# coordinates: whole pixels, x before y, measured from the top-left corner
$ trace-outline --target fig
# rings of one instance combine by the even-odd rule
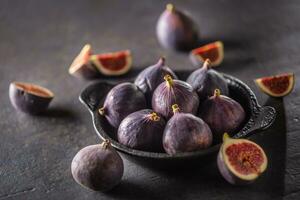
[[[159,43],[165,48],[169,49],[180,50],[188,50],[192,48],[197,44],[198,40],[198,33],[196,25],[188,15],[182,12],[175,8],[172,4],[168,4],[165,11],[161,15],[157,23],[156,32]]]
[[[168,119],[173,116],[172,107],[173,104],[178,104],[181,110],[181,112],[188,113],[196,114],[198,109],[199,103],[198,95],[189,84],[180,80],[173,80],[170,75],[164,76],[165,82],[161,83],[155,90],[153,94],[152,101],[152,107],[155,112],[162,114],[166,118]]]
[[[260,89],[267,94],[273,97],[282,97],[288,95],[293,89],[295,81],[294,75],[293,73],[289,73],[287,74],[282,74],[274,76],[265,77],[256,79],[255,82]]]
[[[78,77],[84,79],[92,79],[96,78],[99,74],[99,73],[94,67],[90,61],[91,56],[92,54],[91,45],[87,44],[82,48],[82,49],[78,56],[75,58],[71,65],[69,69],[69,74],[74,75],[72,76]]]
[[[79,151],[75,156],[72,161],[71,166],[71,172],[73,177],[77,183],[86,188],[97,191],[102,191],[104,192],[109,190],[116,186],[121,180],[123,175],[124,167],[122,159],[113,147],[111,147],[110,143],[107,139],[101,144],[91,145],[84,148]]]
[[[213,137],[210,129],[208,125],[201,119],[189,113],[180,113],[178,104],[174,104],[172,107],[174,115],[170,119],[167,123],[163,136],[163,146],[165,150],[168,154],[172,155],[183,152],[188,152],[200,150],[209,147],[212,143]]]
[[[91,56],[91,61],[96,67],[103,75],[111,76],[115,76],[122,75],[128,72],[130,69],[132,65],[132,59],[131,52],[128,50],[123,50],[125,51],[121,51],[106,53],[94,55]]]
[[[223,143],[220,148],[217,159],[217,163],[219,170],[221,174],[229,183],[233,184],[242,185],[252,183],[266,170],[267,166],[267,159],[266,155],[264,151],[260,146],[253,142],[249,140],[245,139],[234,139],[230,138],[226,132],[223,137]]]
[[[246,116],[245,112],[243,108],[239,103],[232,99],[226,96],[220,94],[220,90],[216,89],[213,96],[204,101],[201,105],[199,111],[200,111],[199,116],[208,124],[211,129],[212,133],[213,133],[214,143],[218,143],[222,141],[222,136],[224,132],[228,132],[233,133],[240,128],[242,124],[245,120]]]
[[[202,68],[198,69],[191,73],[186,82],[190,84],[197,93],[199,95],[200,101],[204,100],[213,95],[215,89],[220,89],[224,95],[228,96],[229,92],[228,85],[226,79],[219,73],[211,68],[211,64],[209,59],[207,59],[204,63]]]
[[[132,83],[126,82],[117,85],[110,90],[105,99],[103,107],[99,109],[99,111],[100,115],[105,116],[108,121],[113,127],[118,128],[119,125],[124,118],[130,114],[136,111],[147,108],[146,107],[146,100],[144,94],[139,90],[137,86]]]
[[[157,87],[160,84],[164,81],[163,77],[168,74],[169,75],[174,79],[177,79],[177,77],[173,71],[167,66],[165,64],[165,58],[161,57],[158,62],[154,65],[148,67],[141,72],[139,74],[135,80],[134,84],[135,83],[145,95],[147,100],[148,100],[148,104],[152,104],[151,103],[152,96],[154,91]]]
[[[46,110],[54,97],[54,94],[49,90],[43,87],[29,83],[21,82],[13,82],[10,84],[9,91],[9,95],[11,103],[15,109],[19,110],[25,113],[32,114],[38,114]]]
[[[223,60],[224,56],[224,49],[223,44],[221,41],[218,41],[211,43],[192,50],[190,53],[190,59],[192,63],[196,66],[198,66],[202,64],[206,59],[210,59],[212,67],[213,66],[217,66],[221,64]]]
[[[162,137],[166,122],[160,115],[152,110],[148,109],[144,109],[133,113],[127,116],[121,123],[118,130],[118,141],[122,144],[128,147],[135,149],[154,152],[160,152],[163,150],[162,143]]]

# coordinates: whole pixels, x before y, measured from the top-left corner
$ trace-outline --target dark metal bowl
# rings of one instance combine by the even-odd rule
[[[109,90],[116,84],[105,81],[101,81],[92,84],[83,90],[79,98],[82,103],[86,106],[92,115],[94,127],[98,136],[102,139],[109,139],[111,142],[113,147],[117,149],[124,156],[128,159],[135,162],[135,163],[142,164],[149,167],[165,167],[185,165],[190,165],[193,163],[199,163],[201,164],[207,162],[206,160],[215,159],[216,152],[219,150],[220,144],[215,145],[207,149],[193,152],[181,153],[171,156],[165,153],[146,152],[129,148],[119,143],[116,139],[117,130],[111,127],[104,117],[99,114],[98,110],[102,105]],[[229,75],[224,74],[229,86],[230,96],[241,104],[245,110],[247,115],[247,119],[239,131],[233,135],[234,138],[247,138],[252,134],[265,129],[269,127],[275,121],[276,112],[274,108],[268,106],[262,107],[258,104],[256,96],[248,86],[240,80]],[[183,77],[182,72],[177,72],[177,73],[181,79]]]

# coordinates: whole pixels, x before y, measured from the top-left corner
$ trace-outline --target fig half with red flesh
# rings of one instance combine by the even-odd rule
[[[198,66],[202,64],[206,59],[210,59],[212,67],[213,66],[217,66],[221,64],[223,60],[224,56],[224,49],[223,44],[221,41],[218,41],[202,46],[191,51],[190,56],[190,58],[192,62],[195,66]]]
[[[123,51],[113,52],[94,55],[90,58],[92,62],[100,72],[104,75],[110,76],[114,76],[121,75],[127,73],[130,69],[132,65],[132,58],[131,53],[128,49]]]
[[[9,90],[9,94],[10,100],[12,104],[16,109],[29,114],[37,114],[46,110],[49,104],[54,97],[54,94],[49,90],[43,87],[29,83],[19,82],[12,82],[10,85]]]
[[[91,79],[96,78],[99,74],[99,73],[93,66],[90,61],[90,58],[92,54],[91,45],[87,44],[82,48],[82,49],[78,56],[75,58],[71,65],[69,69],[69,74],[74,75],[72,76],[78,77],[84,79]]]
[[[223,143],[220,148],[218,155],[217,162],[219,170],[222,175],[229,183],[233,184],[237,184],[239,185],[252,183],[255,180],[266,170],[268,161],[266,155],[264,151],[260,146],[253,142],[249,140],[245,139],[234,139],[230,138],[226,132],[223,137]]]
[[[282,97],[288,95],[293,89],[295,81],[294,75],[293,73],[289,73],[287,74],[282,74],[274,76],[259,78],[255,80],[255,82],[260,89],[267,94],[274,97]]]

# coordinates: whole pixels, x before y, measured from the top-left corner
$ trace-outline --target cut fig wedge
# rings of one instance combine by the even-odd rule
[[[295,80],[294,75],[293,73],[288,73],[286,74],[282,74],[274,76],[259,78],[255,80],[255,82],[260,89],[265,93],[273,97],[282,97],[288,95],[293,89]]]
[[[69,74],[73,75],[73,76],[85,79],[91,79],[96,78],[99,74],[99,73],[93,66],[90,62],[90,58],[92,54],[91,45],[87,44],[86,44],[82,49],[78,56],[75,58],[71,65],[69,69]]]
[[[229,183],[234,184],[246,184],[251,183],[255,180],[266,170],[268,161],[266,155],[264,151],[260,146],[253,142],[249,140],[245,139],[234,139],[230,138],[226,132],[223,137],[223,143],[220,148],[217,161],[219,170],[222,175]]]
[[[223,60],[224,56],[224,52],[223,43],[220,41],[215,41],[217,42],[210,43],[208,44],[192,50],[190,54],[190,58],[193,64],[196,66],[202,65],[205,61],[207,59],[209,59],[211,62],[211,66],[217,66],[221,64]]]
[[[128,50],[124,50],[126,51],[121,51],[94,55],[91,57],[91,61],[102,74],[110,76],[115,76],[124,74],[128,72],[132,65],[132,61],[131,52]]]

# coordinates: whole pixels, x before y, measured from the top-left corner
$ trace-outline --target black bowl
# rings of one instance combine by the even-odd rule
[[[219,149],[220,144],[215,145],[207,149],[198,151],[178,154],[173,156],[163,153],[146,152],[129,148],[119,143],[116,139],[117,130],[110,126],[106,119],[98,113],[98,110],[102,105],[108,92],[116,83],[113,83],[105,81],[101,81],[92,84],[83,90],[79,98],[82,103],[88,108],[92,115],[94,127],[98,136],[102,139],[109,139],[111,142],[113,147],[117,149],[127,159],[139,164],[141,164],[147,167],[174,167],[199,164],[203,164],[212,159],[216,159],[216,154]],[[256,97],[250,88],[244,83],[238,79],[229,75],[224,74],[224,76],[228,82],[230,94],[230,97],[234,99],[240,103],[246,111],[247,117],[243,125],[238,132],[234,134],[233,138],[247,138],[252,134],[265,129],[269,127],[275,121],[276,112],[274,108],[268,106],[262,107],[258,104]],[[178,72],[176,74],[183,80],[184,75],[188,72]]]

